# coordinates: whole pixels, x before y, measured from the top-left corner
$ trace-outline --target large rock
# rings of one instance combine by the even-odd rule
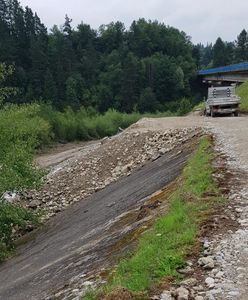
[[[41,205],[41,202],[38,200],[34,200],[30,202],[28,206],[30,208],[35,209]]]
[[[193,286],[197,284],[197,279],[193,278],[189,278],[184,280],[180,283],[184,286]]]
[[[194,269],[189,266],[187,266],[184,268],[176,270],[179,272],[177,273],[184,274],[189,274],[193,273]]]
[[[214,269],[215,265],[214,260],[210,257],[203,257],[198,260],[198,264],[204,268],[205,269]]]
[[[189,298],[189,292],[186,288],[182,287],[180,287],[176,290],[177,300],[188,300]]]
[[[174,298],[172,296],[170,291],[165,291],[161,294],[160,299],[161,300],[173,300]]]
[[[206,278],[205,282],[208,288],[213,288],[215,285],[215,280],[213,278],[209,277],[207,278]]]
[[[162,148],[159,150],[159,154],[162,155],[163,155],[168,152],[168,149],[166,148]]]
[[[10,203],[14,203],[20,201],[20,196],[18,194],[11,192],[5,192],[2,197],[4,201]]]

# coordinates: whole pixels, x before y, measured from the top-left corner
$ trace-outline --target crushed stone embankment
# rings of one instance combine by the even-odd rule
[[[97,143],[87,146],[74,154],[73,158],[64,161],[57,166],[54,166],[48,176],[44,187],[39,191],[31,191],[22,194],[20,201],[28,208],[45,213],[43,219],[49,219],[72,204],[81,201],[94,193],[103,189],[110,184],[117,181],[121,176],[128,176],[135,170],[143,166],[149,161],[153,161],[182,144],[198,133],[195,127],[190,127],[181,129],[171,129],[154,131],[134,132],[130,130],[110,139],[103,139],[102,144]]]

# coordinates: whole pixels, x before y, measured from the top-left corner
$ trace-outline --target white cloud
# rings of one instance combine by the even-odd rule
[[[109,0],[20,0],[21,4],[25,6],[27,5],[37,12],[44,23],[50,28],[55,24],[60,25],[64,23],[64,17],[66,13],[72,18],[75,26],[82,21],[89,24],[94,28],[98,28],[101,24],[105,24],[119,20],[129,26],[133,20],[142,17],[153,20],[156,19],[159,21],[164,22],[168,25],[176,27],[184,31],[192,37],[193,42],[214,42],[219,35],[225,40],[231,41],[235,40],[238,33],[244,28],[248,28],[248,21],[247,16],[248,6],[248,2],[243,0],[207,0],[209,1],[198,0]]]

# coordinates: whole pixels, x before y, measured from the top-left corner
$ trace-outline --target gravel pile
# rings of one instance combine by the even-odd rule
[[[141,167],[147,162],[158,158],[186,141],[198,132],[194,127],[180,130],[169,130],[161,132],[151,132],[137,133],[125,132],[116,137],[102,140],[102,145],[80,159],[80,158],[53,174],[47,175],[47,181],[43,188],[39,191],[30,191],[22,194],[21,201],[27,207],[36,211],[42,210],[45,213],[43,219],[45,220],[50,218],[72,204],[80,201],[94,193],[104,188],[121,177],[130,175],[136,169]]]

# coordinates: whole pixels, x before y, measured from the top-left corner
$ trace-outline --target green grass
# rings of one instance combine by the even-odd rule
[[[204,111],[205,107],[205,104],[203,100],[202,102],[201,102],[195,106],[193,108],[193,112],[198,111]]]
[[[19,191],[24,189],[36,187],[41,185],[44,172],[33,165],[33,158],[36,148],[49,139],[50,131],[50,127],[48,123],[38,116],[39,107],[36,105],[25,105],[21,106],[11,106],[0,110],[0,170],[1,168],[0,177],[0,262],[10,255],[13,249],[13,240],[12,229],[25,230],[26,225],[37,223],[37,218],[31,213],[24,209],[3,202],[1,198],[4,192],[9,191]]]
[[[248,110],[248,81],[246,81],[246,82],[239,86],[236,91],[238,96],[242,97],[241,98],[241,102],[240,109],[241,112],[246,112],[247,114]]]
[[[202,219],[210,209],[211,205],[205,201],[204,194],[208,192],[217,191],[212,176],[213,171],[211,165],[212,154],[211,151],[211,144],[208,138],[205,137],[201,139],[198,149],[184,170],[182,178],[177,189],[170,199],[170,209],[168,214],[160,219],[154,224],[153,228],[142,237],[135,253],[130,257],[121,261],[109,283],[103,290],[110,291],[116,287],[123,287],[135,292],[147,291],[152,284],[157,284],[163,277],[174,277],[177,281],[180,277],[176,270],[180,267],[184,265],[187,258],[192,252],[193,247],[196,243],[200,225]],[[96,299],[87,297],[83,299]],[[92,293],[91,297],[95,297]]]
[[[95,292],[91,290],[89,290],[86,295],[85,295],[83,299],[86,300],[97,300],[97,296]]]

